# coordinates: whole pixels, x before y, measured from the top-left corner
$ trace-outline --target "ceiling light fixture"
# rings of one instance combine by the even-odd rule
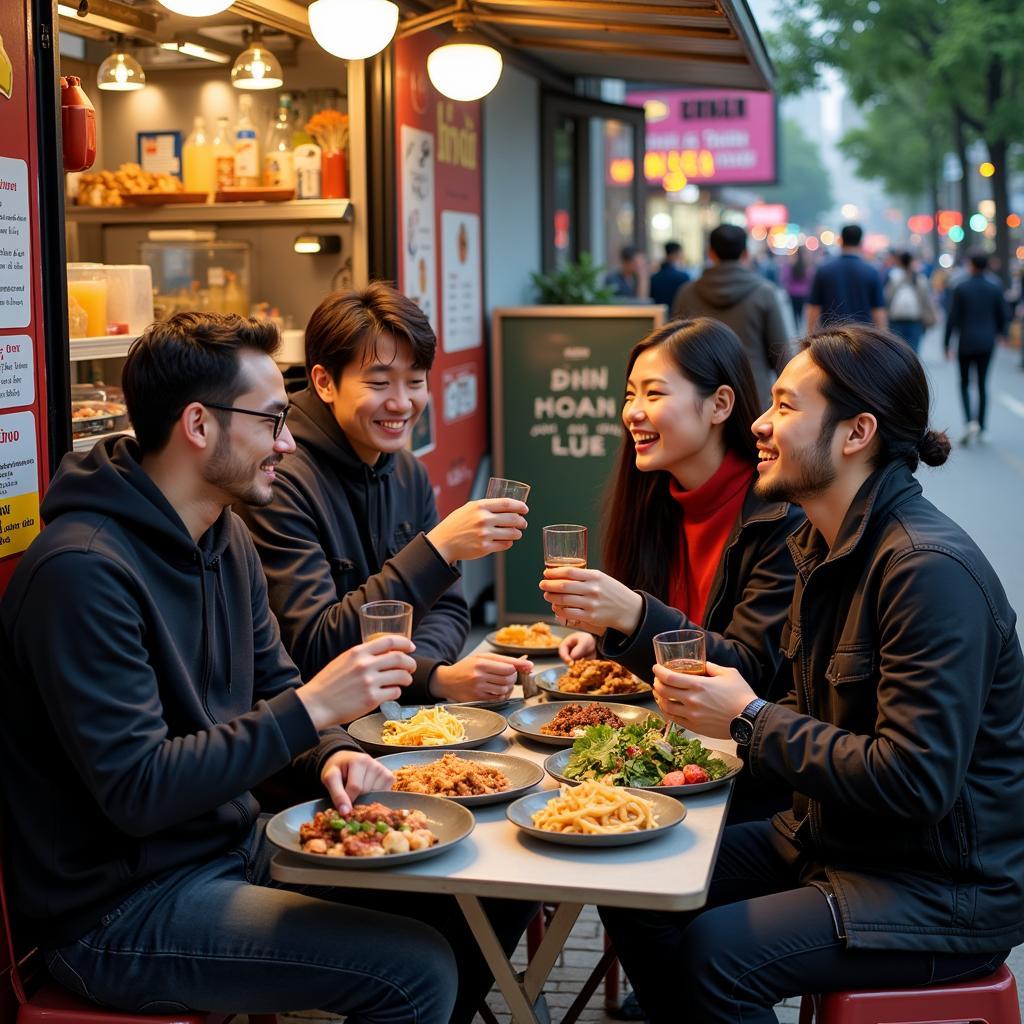
[[[479,34],[460,28],[456,20],[456,34],[429,54],[427,60],[428,77],[436,89],[447,98],[459,101],[471,101],[481,99],[493,90],[500,78],[504,66],[500,52]]]
[[[176,14],[192,17],[206,17],[224,12],[230,7],[233,0],[158,0],[161,5]]]
[[[231,81],[235,88],[247,90],[266,90],[278,88],[283,85],[283,74],[279,60],[263,45],[258,25],[254,25],[251,32],[249,46],[236,58],[231,71]]]
[[[184,55],[220,64],[227,64],[231,59],[229,55],[209,48],[200,44],[185,40],[161,43],[160,47],[165,50],[178,52]]]
[[[398,23],[399,7],[390,0],[313,0],[308,9],[308,18],[311,31],[316,42],[329,53],[346,60],[366,59],[383,50],[394,37]]]
[[[141,90],[146,84],[146,75],[140,63],[131,55],[125,51],[119,39],[115,47],[115,51],[102,61],[97,72],[97,86],[100,90],[125,92]]]

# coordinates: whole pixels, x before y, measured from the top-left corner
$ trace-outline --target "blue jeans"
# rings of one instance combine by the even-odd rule
[[[687,912],[637,911],[600,907],[601,917],[640,1002],[652,1024],[773,1024],[778,1020],[772,1009],[781,999],[806,992],[918,986],[988,975],[1004,961],[1009,951],[972,954],[847,950],[822,890],[802,881],[808,867],[795,858],[794,849],[767,820],[727,826],[716,863],[706,909]]]
[[[924,331],[923,323],[918,320],[890,320],[889,325],[891,331],[903,339],[917,354],[919,350]]]
[[[241,845],[211,861],[166,873],[142,886],[78,941],[47,953],[48,968],[58,982],[87,999],[127,1011],[268,1013],[317,1008],[344,1014],[351,1024],[447,1024],[449,1020],[469,1023],[492,978],[453,898],[372,890],[288,887],[270,878],[270,861],[276,849],[264,838],[265,816]],[[517,901],[493,900],[484,902],[502,945],[511,952],[537,907]]]

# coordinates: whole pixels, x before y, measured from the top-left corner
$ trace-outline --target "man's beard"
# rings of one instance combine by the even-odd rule
[[[267,506],[273,499],[273,492],[269,483],[264,490],[254,476],[254,471],[250,463],[234,456],[226,432],[222,432],[218,439],[216,447],[204,472],[205,481],[230,495],[233,503],[239,502],[256,507]],[[280,455],[269,456],[264,462],[275,464],[280,461]]]
[[[789,461],[798,465],[798,476],[794,479],[758,479],[755,484],[755,492],[764,499],[771,501],[782,501],[798,504],[818,496],[836,480],[837,472],[831,460],[831,443],[834,427],[825,424],[817,440],[794,456],[790,457]]]

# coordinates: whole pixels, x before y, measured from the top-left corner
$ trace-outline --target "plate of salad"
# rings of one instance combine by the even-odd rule
[[[590,726],[571,746],[545,759],[545,769],[554,778],[572,785],[591,779],[598,779],[614,785],[652,789],[674,796],[697,793],[723,784],[739,773],[744,764],[737,756],[719,750],[706,748],[698,738],[689,738],[681,731],[673,730],[666,740],[663,733],[664,723],[655,716],[617,729],[607,725]]]

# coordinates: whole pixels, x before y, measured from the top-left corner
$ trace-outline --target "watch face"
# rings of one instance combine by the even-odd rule
[[[749,744],[752,738],[753,730],[753,725],[744,718],[735,718],[731,723],[730,732],[733,739],[736,743],[745,746]]]

